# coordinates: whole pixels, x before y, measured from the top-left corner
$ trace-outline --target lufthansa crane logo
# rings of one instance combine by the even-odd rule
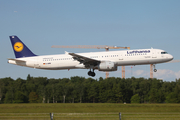
[[[23,45],[21,42],[16,42],[14,45],[14,50],[17,52],[21,52],[22,51],[24,46]]]

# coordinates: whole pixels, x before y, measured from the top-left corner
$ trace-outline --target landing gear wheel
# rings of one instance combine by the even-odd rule
[[[89,71],[88,74],[90,77],[92,72],[90,71]]]
[[[92,75],[90,76],[94,77],[95,76],[95,72],[92,72]]]
[[[90,71],[89,70],[88,75],[94,77],[96,75],[95,72]]]

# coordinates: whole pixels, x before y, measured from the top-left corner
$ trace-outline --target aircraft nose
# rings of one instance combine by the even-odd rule
[[[169,55],[169,59],[172,60],[173,60],[173,56],[171,55]]]

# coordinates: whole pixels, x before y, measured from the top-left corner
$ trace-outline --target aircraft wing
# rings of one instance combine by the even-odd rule
[[[89,67],[91,65],[95,66],[99,64],[100,62],[101,61],[90,58],[80,55],[73,53],[69,53],[69,55],[73,56],[73,59],[79,61],[81,65],[82,62],[86,67]]]

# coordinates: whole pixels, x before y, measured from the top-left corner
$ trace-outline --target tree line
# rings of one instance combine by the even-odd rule
[[[133,78],[135,77],[125,79],[112,77],[105,79],[101,77],[99,79],[87,78],[75,76],[70,78],[54,79],[49,79],[45,77],[32,77],[28,74],[27,79],[23,79],[19,78],[15,80],[11,78],[0,78],[0,103],[59,103],[180,103],[180,79],[176,79],[175,81],[167,82],[168,81],[159,80],[155,78],[151,79],[139,78]]]

